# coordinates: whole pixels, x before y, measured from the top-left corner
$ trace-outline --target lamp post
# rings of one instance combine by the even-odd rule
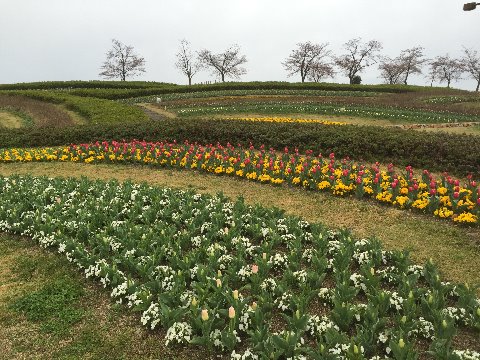
[[[464,4],[463,9],[465,11],[470,11],[476,9],[476,6],[479,5],[480,5],[480,3],[471,2],[469,3]]]

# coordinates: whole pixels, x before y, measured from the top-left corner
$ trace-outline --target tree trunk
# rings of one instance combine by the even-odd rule
[[[480,78],[479,81],[477,83],[476,90],[474,91],[478,92],[479,91],[480,83]]]
[[[452,81],[448,80],[447,83],[447,88],[450,88],[450,82]]]
[[[224,80],[225,77],[225,74],[223,73],[221,73],[221,78],[222,82],[225,82],[225,78]]]
[[[192,78],[191,76],[188,77],[189,85],[190,86],[191,86],[191,82]]]
[[[409,71],[407,71],[404,81],[404,85],[407,85],[407,80],[409,75]]]

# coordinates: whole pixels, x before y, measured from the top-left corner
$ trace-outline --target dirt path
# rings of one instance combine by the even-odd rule
[[[147,103],[141,103],[143,104],[138,104],[145,112],[148,116],[154,120],[161,120],[167,118],[168,118],[172,119],[177,117],[177,115],[173,113],[166,110],[159,105]]]
[[[22,120],[20,117],[9,112],[8,111],[0,110],[0,127],[13,128],[18,128],[22,127]]]

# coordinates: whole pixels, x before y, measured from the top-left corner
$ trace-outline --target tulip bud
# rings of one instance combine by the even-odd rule
[[[431,295],[429,295],[428,299],[428,303],[431,304],[433,303],[433,296]]]
[[[218,278],[222,277],[222,273],[221,270],[218,270],[217,275]]]
[[[300,317],[300,311],[297,309],[295,313],[296,318],[299,319]]]
[[[479,316],[480,318],[480,307],[478,308],[477,308],[476,312],[477,316]]]
[[[207,309],[203,309],[201,312],[201,317],[203,321],[207,321],[209,318],[208,311]]]
[[[409,296],[408,294],[409,299],[413,299],[414,297],[413,293],[410,289]]]
[[[198,303],[196,298],[194,297],[191,302],[191,305],[195,307],[196,307]]]
[[[446,329],[448,325],[446,321],[447,320],[442,320],[442,326],[445,330]]]
[[[404,325],[405,324],[407,320],[406,316],[404,316],[406,315],[402,316],[401,321]]]
[[[252,267],[252,272],[253,274],[257,274],[259,269],[258,266],[259,265],[253,264]]]
[[[233,290],[233,298],[236,300],[238,300],[239,294],[238,290]]]
[[[234,310],[233,306],[231,306],[228,311],[228,315],[230,319],[236,318],[235,317],[235,308]]]
[[[217,278],[216,280],[216,284],[218,288],[222,286],[222,282],[221,279]]]
[[[256,302],[253,302],[251,306],[252,310],[255,311],[256,311],[257,307],[258,306]]]
[[[262,255],[262,259],[265,260],[266,260],[267,256],[268,255],[264,252]]]
[[[354,345],[354,354],[358,354],[359,352],[358,346],[356,345]]]
[[[373,267],[372,266],[370,269],[370,273],[373,277],[375,273],[375,271]]]
[[[404,340],[403,339],[402,337],[401,339],[400,339],[398,344],[400,348],[404,348],[405,344]]]

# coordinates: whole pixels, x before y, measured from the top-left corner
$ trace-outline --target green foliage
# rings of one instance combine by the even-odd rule
[[[40,323],[42,331],[50,333],[62,333],[69,330],[67,329],[82,319],[84,315],[84,311],[76,306],[79,299],[83,295],[83,290],[79,284],[67,278],[62,278],[48,284],[36,292],[29,293],[13,301],[10,306],[14,310],[22,313],[26,316],[27,320]]]
[[[361,84],[362,80],[362,78],[358,75],[357,75],[353,77],[352,80],[352,84]]]
[[[5,106],[7,107],[0,107],[0,111],[4,110],[12,114],[21,118],[22,120],[22,125],[26,127],[30,127],[34,125],[34,121],[32,117],[28,114],[26,112],[22,111],[21,110],[10,106]],[[2,127],[1,123],[0,125],[0,129]]]
[[[462,176],[470,172],[476,174],[480,173],[480,137],[441,133],[431,133],[391,128],[384,128],[369,126],[337,126],[316,124],[247,122],[226,120],[183,120],[167,119],[160,122],[149,121],[133,123],[111,124],[103,124],[57,128],[25,129],[10,129],[0,132],[0,143],[4,148],[65,145],[108,140],[129,140],[136,139],[150,141],[190,141],[205,144],[214,143],[241,145],[247,146],[251,143],[258,147],[262,144],[280,150],[285,147],[296,148],[303,152],[309,149],[327,155],[333,151],[338,158],[348,156],[359,161],[393,163],[397,165],[411,165],[417,168],[427,168],[431,171],[447,171]]]
[[[88,119],[91,124],[120,123],[144,120],[148,118],[142,110],[136,107],[104,99],[90,98],[86,98],[77,96],[73,96],[66,92],[54,91],[42,91],[28,90],[26,91],[0,91],[0,94],[13,95],[22,95],[34,99],[59,104],[63,104],[69,109],[79,114]]]
[[[295,114],[299,113],[306,114],[361,117],[372,119],[387,119],[394,123],[437,123],[460,122],[467,122],[478,121],[478,116],[474,115],[460,114],[443,111],[429,111],[395,107],[375,106],[334,104],[328,103],[309,103],[305,102],[297,103],[291,103],[279,102],[275,103],[243,102],[232,104],[223,104],[204,106],[199,106],[187,108],[181,108],[177,110],[178,114],[183,117],[192,116],[203,116],[213,114],[236,114],[240,113],[271,114]],[[170,105],[170,109],[175,108]]]
[[[189,86],[154,82],[126,81],[54,81],[50,82],[25,83],[13,84],[4,84],[0,85],[0,90],[61,90],[79,96],[96,97],[110,99],[118,99],[151,95],[158,94],[181,93],[212,91],[239,90],[311,90],[334,91],[375,92],[390,93],[398,93],[424,91],[426,89],[431,91],[431,87],[425,87],[406,85],[357,85],[329,83],[300,83],[278,82],[234,82],[218,83],[205,85],[201,84]]]
[[[92,81],[51,81],[27,83],[5,84],[0,84],[0,90],[33,90],[37,89],[46,90],[63,90],[87,88],[103,88],[116,89],[137,88],[141,89],[144,88],[168,86],[175,86],[175,84],[156,82],[134,81],[101,81],[96,80]]]
[[[269,96],[324,96],[349,97],[371,97],[381,95],[381,92],[369,91],[330,90],[300,89],[247,89],[245,90],[210,90],[190,92],[184,92],[164,93],[160,92],[155,96],[151,95],[125,99],[121,102],[132,103],[149,103],[156,102],[156,98],[159,97],[164,101],[206,98],[213,97],[252,96],[256,95]]]

